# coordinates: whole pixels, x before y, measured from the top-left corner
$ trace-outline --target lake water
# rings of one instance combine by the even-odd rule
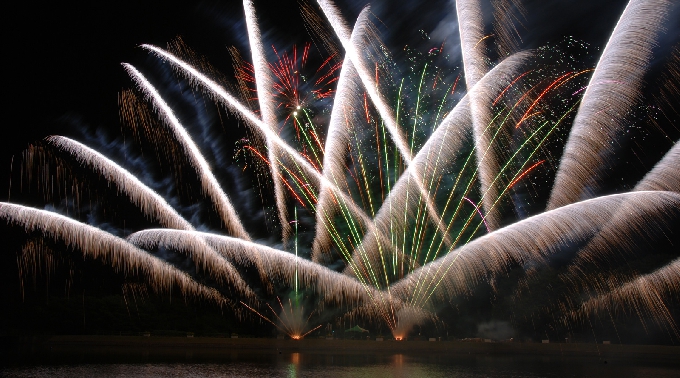
[[[60,364],[52,361],[48,364],[34,364],[0,368],[0,377],[48,377],[52,378],[71,377],[287,377],[480,377],[675,377],[680,375],[677,364],[662,366],[641,362],[629,363],[624,360],[606,361],[594,359],[530,357],[477,356],[448,358],[443,356],[373,355],[339,355],[300,353],[239,353],[231,352],[218,361],[191,362],[192,356],[185,356],[183,363],[152,362],[116,363],[80,363]]]

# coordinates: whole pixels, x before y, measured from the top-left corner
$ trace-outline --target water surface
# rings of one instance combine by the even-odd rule
[[[220,360],[205,362],[195,362],[193,355],[185,355],[183,362],[177,363],[158,362],[102,363],[75,363],[61,364],[57,361],[1,368],[0,375],[10,377],[48,377],[52,378],[81,377],[248,377],[468,377],[620,377],[678,377],[677,365],[638,362],[627,362],[623,360],[608,361],[595,359],[515,356],[474,356],[467,357],[388,355],[342,355],[303,353],[269,353],[231,352],[221,356]]]

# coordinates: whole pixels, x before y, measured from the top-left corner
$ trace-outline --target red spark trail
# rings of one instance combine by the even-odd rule
[[[548,92],[556,85],[566,77],[572,74],[572,72],[568,72],[558,78],[554,81],[545,89],[543,91],[534,101],[521,118],[516,125],[515,128],[517,128],[526,120],[528,115],[538,102],[542,99],[544,95]]]
[[[497,97],[492,104],[492,106],[495,106],[496,104],[511,87],[519,80],[524,76],[532,71],[533,70],[530,70],[525,72],[512,81]]]
[[[280,178],[284,185],[289,189],[292,194],[298,201],[302,206],[306,208],[306,206],[304,202],[290,185],[283,175],[279,173]],[[259,157],[265,164],[269,165],[270,163],[261,153],[251,146],[244,146],[244,148],[251,151]],[[303,183],[304,182],[291,172],[284,167],[292,177],[305,189],[305,191],[309,194],[311,198],[315,198],[314,194],[309,191]]]
[[[546,160],[541,160],[530,167],[526,170],[512,182],[511,183],[508,187],[508,189],[512,188],[517,182],[532,170],[544,162]]]

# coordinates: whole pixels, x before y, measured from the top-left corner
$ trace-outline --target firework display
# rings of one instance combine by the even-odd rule
[[[568,327],[600,314],[615,322],[618,313],[634,313],[644,322],[651,319],[680,338],[676,322],[680,275],[678,253],[646,253],[656,249],[676,251],[680,216],[680,150],[677,130],[680,62],[677,47],[663,60],[666,68],[658,78],[647,73],[673,2],[630,0],[593,68],[579,60],[591,51],[572,38],[560,45],[518,52],[515,24],[521,1],[493,1],[493,31],[484,23],[484,4],[475,0],[456,0],[461,61],[452,63],[444,44],[424,53],[405,47],[406,60],[391,55],[381,40],[369,7],[363,9],[351,28],[331,0],[300,4],[307,27],[325,50],[313,43],[270,50],[265,44],[253,1],[243,1],[250,56],[231,49],[235,78],[225,78],[179,42],[164,48],[146,44],[140,47],[201,98],[236,117],[246,136],[235,141],[234,159],[225,165],[195,134],[145,68],[122,64],[136,87],[120,94],[121,121],[126,129],[169,178],[147,181],[98,151],[66,136],[50,136],[23,153],[21,179],[27,189],[37,188],[44,202],[34,206],[0,202],[0,217],[10,227],[23,229],[27,239],[18,264],[23,275],[56,245],[111,267],[116,272],[159,293],[171,293],[212,302],[244,321],[261,320],[297,340],[340,318],[388,329],[396,339],[404,339],[417,326],[446,324],[454,310],[467,315],[480,291],[496,306],[513,307],[495,298],[503,292],[521,308],[508,317],[511,322],[528,322],[541,316]],[[619,156],[649,148],[645,143],[628,148],[634,132],[665,140],[663,151],[623,175]],[[117,217],[116,205],[138,214],[133,226],[103,227],[97,216]],[[656,79],[660,83],[659,100],[649,107],[643,97],[644,85]],[[549,278],[562,284],[540,298],[530,293]],[[226,171],[243,173],[245,185],[228,181]],[[655,255],[653,263],[637,270],[634,261]],[[88,187],[87,180],[104,180],[106,188]],[[91,203],[98,196],[112,208],[102,209]],[[248,187],[248,195],[236,196],[238,184]]]

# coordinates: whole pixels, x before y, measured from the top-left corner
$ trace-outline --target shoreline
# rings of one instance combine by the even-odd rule
[[[520,359],[544,358],[549,359],[571,359],[595,362],[617,361],[624,363],[656,363],[680,366],[680,346],[574,343],[547,343],[436,341],[400,341],[304,339],[300,340],[265,338],[237,338],[142,336],[99,336],[93,335],[79,336],[71,335],[19,341],[13,345],[5,345],[6,349],[2,359],[11,364],[64,363],[168,362],[182,361],[203,362],[220,362],[251,357],[305,355],[320,355],[353,358],[362,356],[383,359],[398,355],[416,359],[458,359],[506,357]]]

